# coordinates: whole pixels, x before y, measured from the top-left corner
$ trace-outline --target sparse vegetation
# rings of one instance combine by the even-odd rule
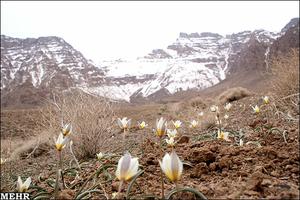
[[[78,93],[72,93],[59,96],[54,96],[53,100],[48,103],[47,107],[41,110],[43,118],[43,122],[41,125],[53,136],[58,134],[62,128],[62,125],[66,123],[71,123],[73,126],[73,133],[71,137],[74,142],[74,152],[78,158],[90,158],[95,156],[95,154],[104,149],[109,149],[108,140],[112,137],[111,131],[113,126],[114,114],[113,105],[109,101],[95,97],[80,92]]]
[[[272,84],[272,88],[274,93],[277,106],[282,112],[288,113],[294,117],[299,114],[299,49],[294,49],[286,55],[281,55],[276,58],[274,58],[271,64],[271,70],[273,77],[271,84]]]
[[[202,109],[202,110],[206,108],[207,108],[207,103],[200,97],[194,97],[196,98],[192,98],[190,101],[190,105],[195,108],[198,109]]]
[[[231,102],[236,101],[243,98],[251,95],[252,93],[248,90],[246,88],[240,87],[234,87],[236,88],[231,88],[227,90],[220,94],[218,98],[219,104],[225,104],[227,102]]]
[[[259,163],[272,162],[271,149],[278,148],[284,149],[296,144],[291,131],[273,122],[277,119],[275,113],[272,113],[272,105],[273,99],[265,96],[249,97],[234,101],[230,104],[219,105],[217,123],[216,119],[216,112],[211,112],[211,104],[205,109],[197,109],[197,113],[181,112],[182,117],[174,116],[169,116],[168,120],[162,119],[155,127],[155,122],[150,122],[162,105],[157,105],[157,110],[151,107],[153,115],[143,118],[142,124],[139,118],[130,119],[134,116],[139,117],[143,113],[134,113],[125,120],[121,120],[124,116],[116,113],[108,102],[81,94],[73,95],[56,98],[41,112],[43,116],[40,123],[44,131],[41,135],[57,136],[60,132],[74,142],[74,148],[79,167],[68,162],[73,159],[67,146],[61,150],[62,156],[53,155],[49,161],[44,161],[44,166],[54,166],[45,172],[41,171],[38,175],[31,172],[24,174],[20,171],[15,175],[9,172],[9,182],[16,182],[18,176],[22,175],[23,180],[28,177],[33,178],[28,191],[35,198],[65,197],[69,199],[89,197],[109,199],[114,198],[140,198],[144,199],[147,197],[160,198],[162,194],[167,199],[172,197],[190,199],[212,197],[211,193],[199,181],[200,176],[211,185],[210,176],[224,181],[223,172],[230,174],[225,178],[226,183],[242,171],[234,168],[234,164],[240,167],[239,160],[243,163],[247,174],[242,185],[237,184],[227,185],[233,190],[238,189],[242,190],[240,196],[247,197],[247,191],[257,191],[253,188],[248,188],[251,184],[248,180],[256,180],[252,172],[265,174],[254,167]],[[134,167],[128,171],[128,176],[116,173],[120,159],[124,154],[124,149],[132,155],[133,159],[138,158],[139,170]],[[168,162],[161,160],[166,152],[175,152],[168,155],[175,159],[180,169],[181,161],[183,166],[182,173],[175,168],[175,176],[165,170]],[[287,157],[278,157],[282,163],[288,160],[295,160],[299,154],[292,154]],[[188,140],[182,141],[177,138],[176,127]],[[36,157],[20,157],[24,161],[42,158],[46,155],[41,154]],[[122,142],[122,136],[120,128],[126,130],[126,146]],[[260,109],[259,115],[255,115],[251,105],[259,105]],[[7,160],[3,163],[5,172],[14,161]],[[50,154],[54,152],[54,141],[49,140]],[[191,129],[191,118],[197,119],[199,123]],[[298,179],[293,179],[289,186],[294,189]],[[16,188],[15,184],[5,184],[6,188]],[[248,162],[249,157],[258,160],[254,162]],[[156,158],[161,161],[162,172]],[[138,127],[144,124],[143,128],[134,128],[133,123]],[[165,110],[163,115],[167,114],[173,111]],[[116,116],[120,117],[119,128]],[[284,173],[292,173],[295,177],[295,172],[285,171]],[[296,170],[296,165],[291,165],[292,169]],[[125,147],[116,151],[118,146]],[[229,116],[225,123],[225,114]],[[281,182],[277,179],[273,185]],[[272,194],[281,194],[278,190]],[[34,141],[28,146],[35,146]],[[190,110],[195,109],[190,104]],[[217,186],[214,191],[220,191]],[[155,134],[150,130],[154,128]],[[156,138],[155,133],[161,138]],[[102,143],[102,138],[107,144]],[[135,170],[132,175],[130,170]],[[265,117],[269,118],[265,123]],[[96,137],[99,133],[101,138]],[[225,155],[234,154],[230,157]],[[144,134],[143,138],[138,136]],[[204,113],[198,115],[200,111]],[[273,146],[274,141],[277,146]],[[122,177],[127,177],[123,181]],[[237,123],[236,119],[240,119]],[[73,125],[65,125],[69,123]]]

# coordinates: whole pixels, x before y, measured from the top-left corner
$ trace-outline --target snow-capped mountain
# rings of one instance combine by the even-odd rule
[[[103,81],[103,72],[92,63],[92,61],[87,60],[82,54],[61,38],[55,37],[42,37],[35,39],[34,38],[20,39],[1,35],[1,90],[5,89],[12,90],[13,88],[23,84],[28,81],[36,88],[43,87],[56,87],[66,88],[87,85],[99,84],[99,82]]]
[[[96,66],[91,60],[87,60],[82,54],[61,38],[57,37],[47,37],[20,39],[1,35],[1,100],[10,99],[21,99],[28,94],[32,96],[34,90],[38,91],[43,95],[50,92],[55,88],[62,90],[73,88],[78,88],[92,94],[130,102],[135,102],[141,100],[158,100],[163,97],[182,91],[191,89],[200,90],[215,85],[226,78],[243,71],[259,69],[268,65],[268,59],[274,52],[283,51],[295,43],[299,44],[299,17],[298,21],[294,19],[278,33],[274,33],[264,30],[246,31],[224,36],[214,33],[207,32],[199,33],[180,33],[178,38],[173,43],[162,49],[156,49],[143,57],[132,60],[123,60],[103,61]],[[30,88],[30,92],[22,93],[25,88]],[[10,100],[0,102],[10,103]],[[14,96],[17,92],[18,98]]]
[[[88,92],[99,95],[105,95],[117,99],[123,99],[127,101],[133,101],[137,98],[149,98],[153,96],[157,98],[156,92],[161,96],[169,95],[184,90],[193,89],[200,90],[212,86],[225,79],[230,72],[231,65],[237,60],[242,49],[246,48],[251,38],[265,45],[265,51],[279,35],[265,30],[257,30],[255,31],[246,31],[235,34],[224,36],[214,33],[205,32],[203,33],[180,33],[176,41],[168,46],[164,49],[156,49],[142,58],[131,61],[120,60],[103,62],[100,64],[105,73],[105,77],[112,80],[97,87],[86,87],[82,89]]]

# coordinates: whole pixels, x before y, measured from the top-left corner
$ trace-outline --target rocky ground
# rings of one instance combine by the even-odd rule
[[[201,123],[197,129],[189,129],[187,122],[192,119],[203,121],[209,113],[209,106],[203,109],[183,109],[175,112],[171,111],[169,105],[155,105],[127,107],[120,110],[117,115],[126,116],[134,121],[143,120],[149,123],[149,127],[143,130],[132,128],[127,138],[127,148],[134,157],[139,157],[140,168],[143,172],[132,185],[128,183],[124,185],[122,192],[123,197],[149,198],[160,197],[161,193],[160,170],[158,161],[163,155],[158,144],[158,140],[152,132],[155,120],[162,116],[168,119],[181,120],[185,123],[179,130],[180,135],[175,150],[184,164],[184,168],[182,178],[179,182],[179,187],[190,187],[199,191],[209,199],[223,199],[227,198],[236,199],[299,199],[299,127],[298,120],[283,118],[278,112],[272,101],[261,108],[261,113],[255,116],[250,105],[262,105],[261,96],[255,95],[232,102],[232,109],[228,112],[229,120],[222,119],[222,125],[225,131],[230,132],[230,142],[216,139],[217,128],[213,125],[209,126],[205,123]],[[111,149],[105,151],[106,157],[99,161],[95,158],[88,158],[80,160],[81,170],[77,169],[75,162],[70,163],[71,159],[70,155],[65,155],[64,172],[64,177],[67,189],[60,193],[60,197],[68,199],[73,198],[79,193],[92,189],[99,190],[99,193],[92,193],[91,197],[103,199],[112,198],[112,193],[117,191],[119,183],[116,179],[114,174],[117,162],[122,154],[120,149],[122,136],[117,128],[113,134],[115,142],[111,144]],[[49,194],[53,194],[54,189],[56,164],[56,155],[54,151],[44,151],[40,153],[34,153],[29,157],[25,156],[16,161],[9,161],[1,165],[1,191],[12,191],[15,187],[15,181],[18,175],[25,177],[32,176],[33,184],[29,191],[32,196],[44,196],[49,198]],[[22,131],[26,134],[34,129],[34,125],[27,125],[33,123],[20,112],[12,111],[2,111],[1,116],[1,141],[11,137],[17,139],[22,138]],[[172,198],[191,199],[195,198],[192,193],[175,193]],[[176,186],[164,178],[165,194],[169,193]],[[18,132],[12,123],[25,124]],[[26,115],[39,120],[38,111],[34,114]],[[164,144],[163,148],[166,153],[172,150]],[[5,151],[1,147],[1,157],[7,156]],[[244,140],[244,146],[239,146],[239,138]],[[204,117],[197,116],[200,111],[204,111]],[[221,117],[226,113],[222,108]]]

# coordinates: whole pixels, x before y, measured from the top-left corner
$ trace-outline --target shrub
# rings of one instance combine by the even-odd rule
[[[273,91],[275,95],[277,105],[284,111],[291,111],[295,112],[299,114],[299,50],[293,49],[286,55],[281,55],[271,60],[271,72],[273,76],[271,83]]]
[[[94,157],[96,153],[106,150],[110,147],[108,142],[111,138],[112,134],[113,121],[114,117],[113,104],[106,99],[93,96],[78,91],[60,95],[55,95],[53,99],[42,111],[44,120],[43,126],[56,137],[61,129],[63,123],[71,123],[73,127],[73,132],[71,136],[74,143],[74,152],[78,158],[89,157]]]
[[[207,130],[217,126],[216,124],[215,113],[210,112],[206,112],[205,115],[205,117],[201,120],[200,121],[201,125],[200,126],[203,130]]]
[[[194,97],[196,98],[192,98],[189,102],[191,106],[197,109],[203,109],[207,108],[207,104],[205,103],[201,97]]]
[[[219,95],[218,100],[220,104],[225,104],[226,102],[230,102],[238,100],[251,95],[251,92],[245,88],[241,87],[233,87],[235,88],[231,88],[225,91]]]

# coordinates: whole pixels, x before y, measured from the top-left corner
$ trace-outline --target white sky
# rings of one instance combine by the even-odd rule
[[[277,32],[281,30],[292,18],[299,17],[299,1],[268,1],[264,2],[258,1],[226,1],[222,2],[186,1],[142,1],[129,1],[125,2],[109,1],[64,1],[44,1],[20,2],[14,1],[10,2],[6,1],[1,1],[1,33],[8,36],[21,38],[47,36],[58,36],[63,38],[75,48],[83,53],[85,57],[96,62],[104,59],[123,58],[134,58],[145,55],[155,48],[163,48],[175,41],[180,32],[215,32],[223,35],[247,30],[264,29]]]

